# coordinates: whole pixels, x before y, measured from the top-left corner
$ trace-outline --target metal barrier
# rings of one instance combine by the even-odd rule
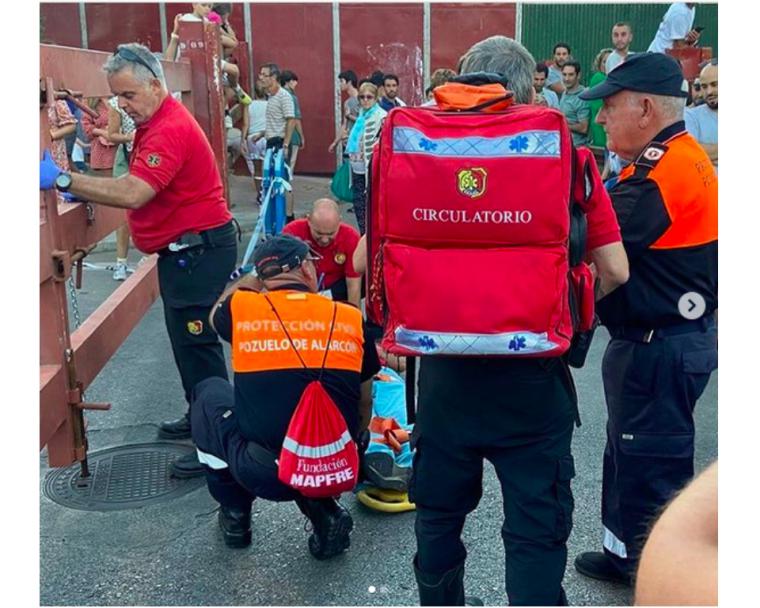
[[[67,285],[73,290],[72,271],[76,272],[76,287],[81,286],[83,259],[98,242],[125,223],[126,216],[123,210],[95,204],[80,203],[59,205],[54,190],[40,195],[40,450],[46,446],[49,466],[59,467],[81,462],[83,477],[88,475],[84,409],[110,409],[110,404],[84,402],[83,393],[136,325],[158,296],[156,255],[151,256],[73,332],[69,329]],[[226,146],[223,122],[223,100],[219,67],[220,48],[218,26],[212,24],[186,23],[180,31],[183,41],[183,59],[176,62],[162,62],[169,91],[181,93],[182,101],[195,116],[209,138],[227,191]],[[111,93],[102,66],[110,54],[67,47],[40,45],[41,126],[40,150],[50,147],[47,111],[64,89],[79,92],[85,97],[110,97]]]

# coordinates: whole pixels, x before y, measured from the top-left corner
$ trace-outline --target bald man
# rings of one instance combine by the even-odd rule
[[[282,232],[296,236],[307,242],[323,258],[316,263],[319,280],[319,291],[337,301],[344,301],[359,307],[361,296],[361,274],[356,271],[353,264],[353,255],[360,238],[358,231],[342,221],[339,206],[331,199],[324,198],[315,201],[307,218],[296,220],[286,225]]]
[[[685,109],[684,118],[687,131],[695,138],[706,152],[717,170],[718,163],[718,63],[710,63],[703,68],[700,74],[700,81],[704,100],[703,104]]]

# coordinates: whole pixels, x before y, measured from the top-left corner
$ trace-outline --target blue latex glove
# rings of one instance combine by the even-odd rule
[[[51,156],[50,152],[46,149],[43,154],[43,158],[40,162],[40,190],[48,190],[55,187],[55,179],[64,171],[56,165]]]

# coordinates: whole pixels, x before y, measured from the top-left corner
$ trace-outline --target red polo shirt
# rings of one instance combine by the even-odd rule
[[[343,278],[356,278],[361,275],[354,270],[352,258],[360,237],[358,231],[347,224],[341,222],[336,236],[327,247],[322,247],[315,242],[311,235],[307,219],[298,219],[284,226],[283,232],[300,238],[309,244],[315,252],[321,255],[322,259],[316,262],[317,272],[324,275],[321,289],[329,289],[338,281]]]
[[[232,218],[223,195],[223,186],[212,149],[204,133],[192,115],[179,101],[168,95],[151,118],[137,128],[130,160],[130,173],[148,183],[156,192],[156,196],[140,208],[127,211],[129,227],[136,247],[145,253],[152,253],[165,247],[185,232],[198,232],[225,224]]]

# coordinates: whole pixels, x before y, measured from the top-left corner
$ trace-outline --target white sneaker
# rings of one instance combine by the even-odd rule
[[[118,263],[115,265],[115,269],[113,273],[113,280],[118,281],[123,281],[127,279],[127,275],[128,271],[127,265],[123,263]]]

